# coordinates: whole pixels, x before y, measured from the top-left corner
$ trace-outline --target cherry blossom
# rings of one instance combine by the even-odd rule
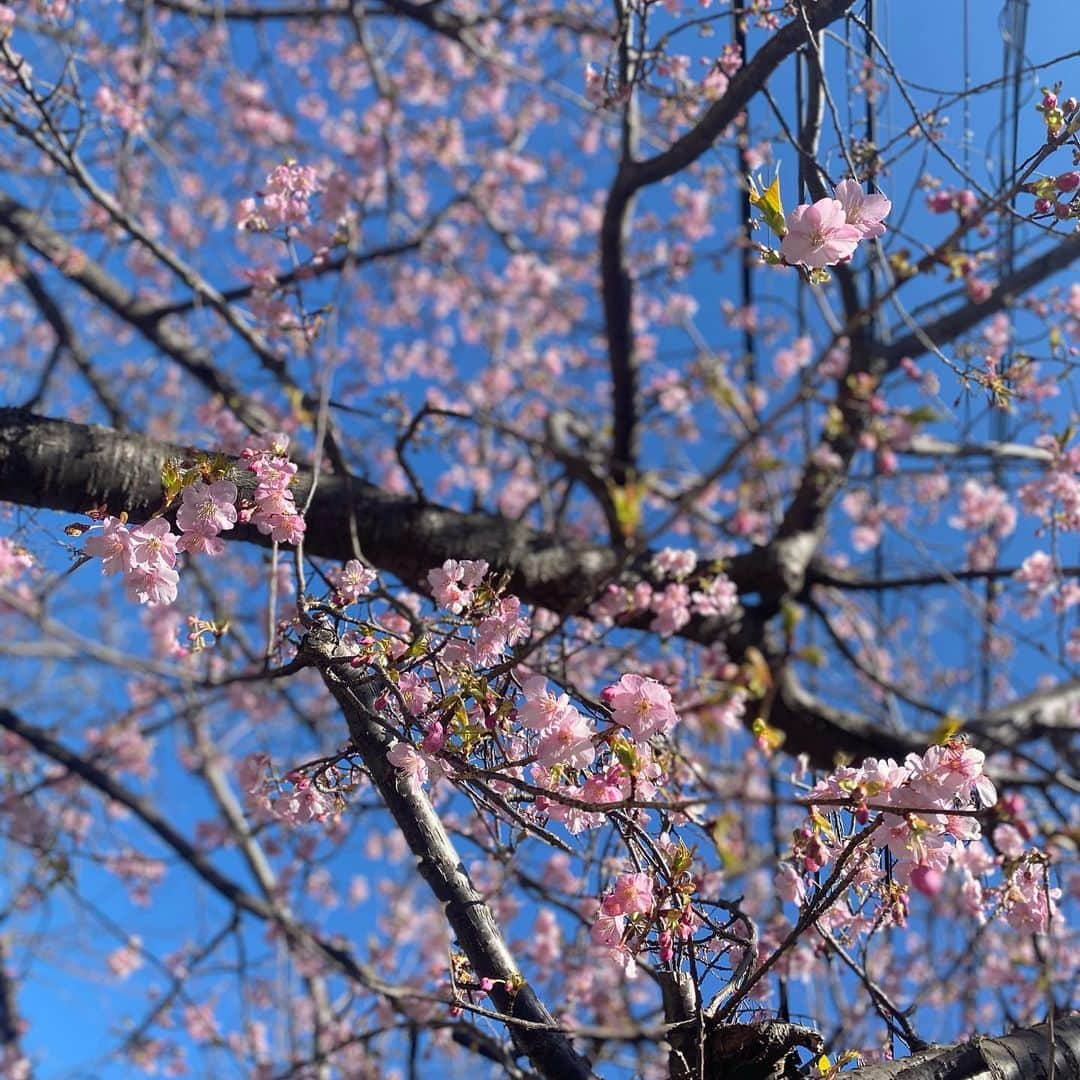
[[[837,199],[824,198],[811,205],[802,205],[792,210],[787,219],[787,232],[782,241],[781,254],[791,264],[801,263],[812,268],[822,268],[850,258],[864,234],[859,228],[848,222],[844,204]]]
[[[883,195],[875,193],[864,194],[858,180],[848,179],[841,182],[835,189],[835,197],[843,207],[847,223],[856,228],[864,239],[873,239],[885,234],[884,218],[891,212],[891,201]]]
[[[674,727],[678,720],[669,691],[655,680],[635,674],[624,674],[618,682],[604,690],[603,698],[611,708],[615,722],[628,728],[635,739],[643,741],[654,735],[663,733]]]
[[[198,480],[184,488],[181,505],[176,514],[177,526],[186,534],[194,533],[201,538],[215,538],[220,532],[233,529],[237,519],[236,503],[237,495],[236,485],[226,479],[209,484]]]
[[[106,516],[101,524],[101,532],[93,532],[85,539],[84,550],[88,555],[103,558],[102,573],[113,574],[127,571],[131,564],[132,539],[126,524],[116,517]]]

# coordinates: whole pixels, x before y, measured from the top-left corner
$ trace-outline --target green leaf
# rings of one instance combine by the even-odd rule
[[[753,177],[747,177],[750,204],[761,212],[765,224],[777,237],[782,238],[786,235],[787,229],[780,193],[779,180],[779,163],[773,180],[767,189],[759,191]]]

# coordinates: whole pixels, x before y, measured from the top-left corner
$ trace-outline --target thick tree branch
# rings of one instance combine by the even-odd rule
[[[979,570],[973,569],[943,570],[919,574],[881,578],[865,577],[852,571],[811,564],[807,573],[807,584],[841,589],[845,591],[890,592],[902,589],[938,586],[950,586],[963,581],[1000,581],[1013,577],[1020,568],[1016,566],[994,567]],[[1060,576],[1069,578],[1080,576],[1080,566],[1072,565],[1059,568]]]
[[[776,68],[807,41],[807,24],[813,32],[822,29],[841,17],[856,0],[822,0],[802,19],[795,19],[771,37],[747,64],[732,78],[724,95],[714,102],[693,127],[665,151],[641,162],[624,156],[608,194],[601,227],[600,243],[602,290],[612,386],[613,419],[612,476],[617,484],[627,483],[636,458],[637,370],[633,341],[633,283],[626,257],[628,224],[634,198],[641,189],[683,171],[706,152],[725,129],[739,116]]]
[[[579,613],[608,581],[659,583],[649,566],[653,553],[645,552],[627,565],[608,547],[552,537],[525,524],[485,512],[464,512],[385,492],[362,481],[323,476],[307,516],[306,553],[343,562],[354,557],[353,535],[372,564],[423,590],[428,570],[449,558],[485,559],[495,569],[509,574],[509,588],[525,602],[561,613]],[[138,435],[46,418],[17,409],[0,409],[0,500],[79,514],[102,504],[115,514],[125,511],[138,523],[160,509],[162,499],[161,470],[166,460],[192,451]],[[787,733],[790,752],[809,752],[815,764],[831,765],[835,755],[903,757],[908,751],[925,749],[921,737],[887,732],[860,715],[828,705],[802,687],[790,669],[785,668],[772,706],[771,723]],[[727,571],[741,593],[761,596],[760,607],[727,619],[695,619],[677,632],[683,638],[705,644],[724,640],[733,656],[741,656],[748,645],[762,646],[765,623],[784,595],[796,594],[807,564],[804,535],[732,558]],[[224,534],[227,538],[269,546],[270,540],[248,525]],[[295,492],[301,504],[311,487],[311,470],[299,469]],[[648,614],[632,625],[648,626]]]
[[[393,766],[386,756],[396,742],[374,707],[378,691],[369,676],[349,665],[352,654],[341,646],[330,628],[315,628],[305,638],[299,655],[315,664],[347,720],[353,744],[361,756],[372,780],[417,861],[418,870],[442,906],[446,918],[477,979],[491,979],[490,997],[501,1012],[531,1024],[550,1025],[550,1031],[540,1027],[511,1027],[511,1036],[541,1074],[554,1080],[586,1080],[593,1075],[587,1060],[581,1057],[515,965],[489,907],[471,883],[450,838],[426,792]]]
[[[1080,257],[1080,229],[1063,236],[1055,247],[1031,260],[1019,269],[998,282],[987,299],[981,303],[969,302],[909,332],[906,326],[895,327],[891,343],[879,350],[874,372],[881,375],[894,371],[904,357],[915,357],[951,342],[994,314],[1015,304],[1019,298],[1055,274],[1067,268]]]
[[[969,1043],[931,1048],[906,1058],[858,1069],[849,1074],[858,1080],[1044,1080],[1051,1075],[1050,1068],[1051,1048],[1050,1025],[1044,1023],[1028,1029],[1018,1029],[997,1038],[975,1038]],[[1057,1080],[1080,1080],[1080,1012],[1055,1018],[1053,1029],[1053,1074]]]
[[[660,181],[682,171],[702,156],[766,83],[775,69],[807,41],[806,25],[801,18],[795,18],[774,34],[762,47],[732,78],[724,95],[714,102],[695,125],[668,149],[631,167],[625,182],[635,190]],[[820,0],[805,12],[811,31],[820,31],[844,15],[853,5],[856,0]]]

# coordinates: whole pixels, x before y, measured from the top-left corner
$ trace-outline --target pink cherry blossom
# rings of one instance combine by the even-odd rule
[[[1026,585],[1028,592],[1037,597],[1043,597],[1054,591],[1057,585],[1057,573],[1053,557],[1042,551],[1036,551],[1024,559],[1020,567],[1013,575],[1014,579]]]
[[[172,533],[168,523],[164,518],[158,517],[133,530],[130,537],[131,541],[130,559],[133,565],[151,566],[159,562],[171,567],[176,564],[176,550],[179,537]]]
[[[659,574],[672,576],[681,580],[692,574],[697,565],[698,557],[693,550],[665,547],[654,556],[651,564],[653,569]]]
[[[621,945],[626,923],[625,916],[599,913],[590,930],[590,937],[594,944],[609,948],[615,948]]]
[[[150,605],[167,605],[173,603],[177,597],[179,577],[178,572],[162,562],[151,565],[133,566],[124,576],[124,587],[129,597]]]
[[[620,875],[616,880],[612,892],[607,895],[602,904],[603,914],[614,915],[647,914],[651,912],[655,903],[653,880],[647,872],[633,872]]]
[[[139,936],[134,935],[128,939],[127,943],[110,953],[106,959],[107,964],[112,974],[121,979],[127,978],[143,965],[142,954],[142,941]]]
[[[691,610],[696,614],[707,617],[714,616],[725,617],[733,614],[738,605],[738,590],[734,583],[724,573],[718,573],[716,576],[703,583],[700,589],[691,593]]]
[[[664,638],[675,633],[690,621],[690,590],[685,584],[674,583],[666,586],[662,591],[654,592],[651,601],[651,608],[657,614],[650,623],[650,629]]]
[[[434,699],[434,693],[422,678],[414,672],[403,672],[398,679],[397,689],[410,715],[415,716],[422,714]]]
[[[436,602],[445,607],[455,614],[460,614],[472,601],[475,590],[488,570],[488,563],[483,560],[459,560],[448,559],[438,568],[428,571],[428,581]]]
[[[863,194],[861,185],[856,180],[848,179],[841,182],[835,189],[835,197],[843,206],[846,222],[857,229],[865,240],[882,236],[886,230],[882,220],[891,212],[891,201],[882,194]]]
[[[560,722],[566,712],[577,712],[570,703],[569,694],[556,694],[547,690],[547,680],[542,676],[532,676],[524,681],[522,689],[524,699],[517,711],[517,718],[522,727],[543,732]]]
[[[409,783],[415,786],[419,786],[427,782],[429,775],[428,763],[424,756],[419,752],[408,742],[398,741],[387,754],[387,760],[396,768],[402,771]]]
[[[602,696],[612,709],[614,722],[628,728],[636,740],[643,741],[654,735],[669,731],[678,721],[669,691],[654,679],[635,674],[624,674],[618,683],[608,687]]]
[[[346,605],[356,602],[361,595],[368,593],[376,578],[375,571],[365,566],[358,559],[351,559],[340,569],[331,570],[328,576],[341,602]]]
[[[209,537],[233,528],[237,519],[236,507],[237,489],[235,484],[226,479],[209,484],[197,481],[185,487],[182,496],[182,504],[177,512],[176,520],[179,528],[185,533],[192,532]]]
[[[549,769],[557,764],[564,764],[577,769],[587,768],[594,760],[595,750],[591,741],[592,731],[588,722],[576,709],[568,708],[560,712],[556,721],[543,732],[537,750],[537,757],[541,765]]]
[[[928,897],[936,896],[943,888],[945,879],[940,870],[924,865],[918,865],[911,870],[910,877],[911,885],[921,893]]]
[[[118,518],[107,515],[102,522],[100,533],[92,530],[98,527],[93,527],[84,544],[85,554],[102,558],[103,562],[102,573],[113,574],[127,570],[131,564],[132,540],[127,526]]]
[[[9,537],[0,537],[0,585],[7,585],[18,579],[25,571],[33,567],[34,560],[30,553],[18,546]]]
[[[801,205],[792,210],[787,219],[788,231],[782,242],[781,253],[789,264],[801,263],[811,268],[822,268],[850,258],[863,234],[856,226],[848,223],[844,206],[838,199],[824,198],[811,205]]]

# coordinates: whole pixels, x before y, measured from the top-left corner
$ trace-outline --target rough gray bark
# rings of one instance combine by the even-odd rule
[[[449,558],[483,559],[509,575],[509,589],[525,602],[563,613],[579,612],[609,580],[658,582],[649,567],[651,551],[624,562],[608,547],[551,537],[525,524],[485,512],[463,512],[405,496],[392,495],[362,480],[323,474],[307,517],[306,554],[344,561],[356,556],[355,536],[363,555],[377,568],[423,590],[427,571]],[[104,505],[114,514],[125,511],[138,523],[160,509],[162,498],[161,468],[168,458],[192,453],[191,449],[128,432],[48,418],[20,409],[0,408],[0,501],[81,514]],[[786,751],[808,753],[813,761],[830,767],[838,751],[855,757],[904,755],[924,748],[924,739],[906,733],[887,731],[858,714],[828,704],[807,691],[789,667],[780,672],[769,721],[787,734]],[[741,609],[730,619],[694,619],[678,635],[704,644],[722,640],[734,657],[763,640],[765,621],[782,596],[791,595],[804,568],[804,553],[781,542],[732,559],[726,570],[742,594],[755,593],[761,598],[758,610]],[[995,748],[1005,733],[1038,735],[1041,728],[1023,701],[987,717]],[[249,526],[240,526],[224,537],[269,547],[270,539]],[[298,503],[304,503],[312,482],[311,470],[300,468],[295,487]],[[1039,715],[1045,717],[1052,703],[1042,700]]]
[[[526,1023],[509,1025],[510,1034],[519,1050],[527,1055],[538,1073],[553,1080],[587,1080],[594,1075],[587,1060],[575,1051],[570,1040],[518,970],[485,901],[472,886],[455,848],[425,790],[414,786],[386,758],[396,739],[375,710],[376,689],[369,676],[349,665],[350,654],[340,646],[332,628],[313,628],[304,639],[299,656],[315,665],[346,718],[354,747],[361,757],[373,783],[415,857],[420,874],[442,906],[445,917],[477,978],[493,980],[489,995],[500,1013]]]
[[[969,1043],[931,1048],[901,1060],[866,1067],[849,1074],[858,1080],[1049,1080],[1051,1073],[1051,1042],[1049,1025],[1045,1023],[1029,1029],[1019,1029],[997,1038],[976,1038]],[[1080,1012],[1055,1019],[1053,1034],[1053,1080],[1080,1080]]]

